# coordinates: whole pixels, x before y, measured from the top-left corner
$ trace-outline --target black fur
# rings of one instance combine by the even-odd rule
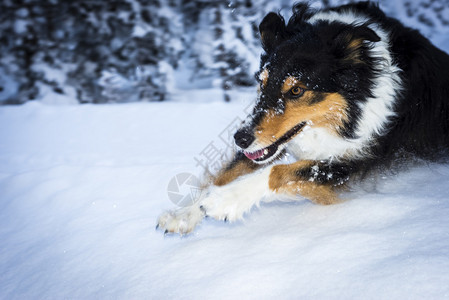
[[[387,134],[379,137],[375,154],[379,157],[394,157],[401,151],[426,159],[437,159],[446,157],[449,149],[449,55],[432,45],[430,41],[424,37],[416,30],[405,27],[398,21],[388,17],[376,6],[368,2],[360,2],[362,3],[347,5],[332,10],[339,11],[350,9],[366,13],[376,22],[382,24],[384,29],[390,33],[391,51],[396,62],[402,70],[403,89],[402,93],[398,93],[395,109],[397,116],[390,126]]]
[[[380,61],[371,54],[373,44],[380,40],[379,35],[368,26],[373,23],[379,24],[384,31],[388,33],[390,41],[389,50],[395,64],[401,69],[402,89],[396,91],[394,106],[395,116],[383,131],[374,137],[366,156],[355,159],[340,159],[338,164],[326,162],[320,167],[325,171],[316,178],[319,182],[339,183],[354,173],[365,173],[376,167],[385,166],[401,158],[410,156],[433,160],[443,159],[447,157],[449,148],[449,55],[440,50],[416,30],[403,26],[400,22],[385,15],[375,3],[362,2],[333,8],[326,10],[342,13],[346,11],[357,12],[368,17],[368,22],[357,26],[338,22],[320,21],[312,25],[307,22],[316,12],[304,4],[298,4],[293,9],[293,15],[286,25],[281,15],[273,13],[268,14],[260,25],[262,44],[265,52],[261,57],[261,69],[268,68],[270,76],[252,115],[252,122],[246,126],[253,128],[258,125],[267,109],[279,108],[280,88],[286,73],[298,77],[310,90],[329,93],[339,92],[348,102],[349,121],[340,133],[343,138],[356,139],[355,131],[361,112],[358,104],[372,97],[373,79],[381,72]],[[313,170],[298,170],[298,176],[306,178],[314,175]],[[361,41],[358,47],[347,47],[353,41]],[[355,61],[352,57],[357,57],[359,61]],[[245,159],[244,155],[238,159]]]
[[[259,102],[255,109],[253,126],[257,125],[266,109],[279,106],[279,87],[286,74],[301,77],[301,81],[306,84],[309,89],[324,92],[339,92],[349,100],[350,107],[349,112],[352,122],[347,125],[342,135],[349,138],[354,138],[354,127],[360,114],[356,101],[362,101],[371,95],[372,79],[376,72],[377,60],[369,56],[370,42],[376,42],[380,38],[365,24],[357,27],[337,22],[332,23],[322,22],[313,26],[306,22],[313,14],[304,3],[294,6],[294,14],[286,26],[280,26],[284,22],[282,17],[272,13],[266,16],[260,25],[262,44],[266,53],[261,56],[261,67],[270,62],[268,66],[270,73],[268,86],[271,90],[263,91]],[[365,42],[356,51],[360,52],[360,59],[364,64],[356,64],[343,58],[352,56],[352,50],[346,47],[351,40],[361,39]],[[269,28],[272,24],[276,24],[273,28]],[[263,32],[268,30],[268,34]]]

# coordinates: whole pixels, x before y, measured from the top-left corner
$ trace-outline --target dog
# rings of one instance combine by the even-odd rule
[[[377,5],[369,2],[360,2],[316,11],[305,4],[294,5],[292,15],[287,24],[281,15],[274,13],[267,14],[259,26],[262,49],[260,70],[256,76],[259,82],[259,93],[253,112],[234,136],[238,150],[233,159],[217,176],[194,205],[163,213],[159,218],[157,227],[168,233],[189,234],[206,216],[230,222],[238,220],[262,201],[266,202],[287,197],[293,199],[308,199],[317,204],[328,205],[342,202],[338,191],[350,182],[371,172],[414,157],[421,159],[437,160],[447,157],[449,146],[449,55],[437,48],[417,31],[404,26],[397,20],[386,16]],[[288,164],[279,163],[279,158],[287,153],[295,160]]]

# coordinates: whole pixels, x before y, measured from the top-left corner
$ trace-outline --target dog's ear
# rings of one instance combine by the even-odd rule
[[[330,42],[331,46],[331,51],[337,58],[346,60],[357,61],[360,59],[362,48],[368,42],[378,42],[382,39],[371,29],[366,25],[361,25],[359,26],[353,26],[347,27],[342,30],[334,36]]]
[[[278,14],[271,12],[264,18],[259,26],[259,30],[263,49],[268,53],[272,51],[274,48],[282,39],[283,34],[285,30],[285,22],[283,18]]]

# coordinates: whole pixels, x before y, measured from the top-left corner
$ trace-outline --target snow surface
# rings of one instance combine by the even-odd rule
[[[303,200],[293,203],[274,202],[253,210],[242,223],[227,224],[207,219],[190,237],[166,236],[154,229],[158,215],[164,210],[176,207],[168,198],[167,185],[174,176],[185,171],[199,176],[202,172],[195,159],[212,143],[223,148],[222,132],[242,116],[256,91],[234,92],[232,103],[222,103],[223,95],[221,90],[185,90],[189,84],[185,83],[181,92],[174,89],[170,101],[162,103],[142,103],[107,105],[74,105],[74,96],[55,99],[49,96],[38,102],[30,102],[22,106],[0,107],[0,299],[274,299],[449,299],[449,165],[421,163],[398,173],[369,179],[346,194],[347,201],[338,205],[322,207]],[[420,29],[439,46],[449,52],[448,27],[437,22],[434,29],[428,32],[414,19],[407,17],[404,8],[395,1],[381,4],[409,25]],[[14,92],[16,84],[11,81],[1,95]],[[174,74],[179,89],[179,79],[186,73]]]
[[[246,107],[253,94],[242,92],[233,96],[240,100],[222,104],[219,90],[180,93],[173,102],[105,105],[77,105],[55,106],[33,101],[19,107],[0,107],[0,299],[242,299],[444,299],[449,297],[449,164],[423,164],[399,173],[370,180],[345,195],[350,199],[342,204],[326,207],[315,205],[305,200],[294,203],[277,202],[254,209],[244,222],[229,224],[207,219],[190,237],[166,236],[154,229],[157,217],[163,210],[175,207],[167,197],[167,185],[171,178],[180,172],[201,172],[194,159],[211,142],[219,143],[219,135]]]

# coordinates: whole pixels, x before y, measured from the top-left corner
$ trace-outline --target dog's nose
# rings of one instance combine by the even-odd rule
[[[249,145],[250,147],[251,143],[255,140],[255,137],[245,129],[240,129],[242,130],[238,130],[235,134],[234,137],[236,145],[243,149],[246,149]]]

